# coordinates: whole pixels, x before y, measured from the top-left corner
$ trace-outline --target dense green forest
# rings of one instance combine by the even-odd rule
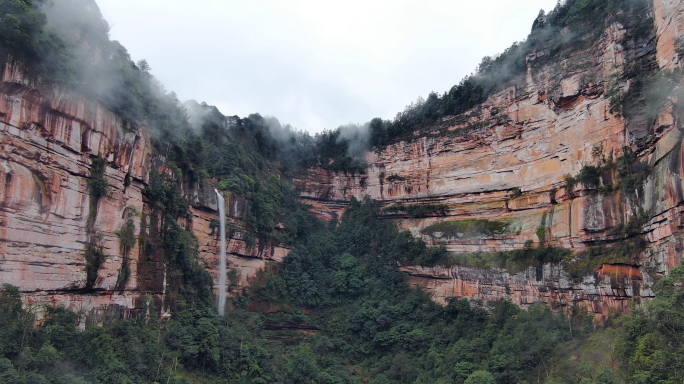
[[[603,326],[598,327],[584,309],[575,306],[567,312],[554,313],[546,306],[538,303],[523,311],[506,301],[498,302],[490,316],[482,309],[472,307],[466,300],[452,300],[445,307],[434,303],[420,289],[410,287],[396,267],[396,254],[408,259],[424,257],[442,250],[430,248],[387,221],[378,219],[378,207],[371,201],[353,201],[341,220],[312,230],[282,263],[262,273],[258,284],[238,295],[223,318],[217,316],[208,278],[189,278],[171,319],[163,323],[158,320],[151,300],[147,300],[144,313],[136,319],[106,320],[103,325],[89,324],[84,331],[78,331],[79,315],[60,308],[47,307],[45,319],[35,327],[35,307],[23,308],[16,288],[4,286],[0,295],[0,376],[4,383],[153,383],[236,383],[519,383],[681,383],[684,325],[684,269],[678,267],[656,284],[657,298],[626,315],[610,317]],[[258,312],[255,308],[278,309]]]
[[[153,77],[146,61],[133,62],[124,47],[108,38],[109,27],[93,0],[0,0],[0,63],[19,62],[42,87],[58,86],[99,100],[121,116],[128,131],[143,126],[151,133],[154,155],[173,171],[171,177],[153,172],[143,193],[161,230],[154,236],[139,239],[144,253],[161,252],[173,273],[172,318],[161,321],[150,297],[142,314],[134,319],[105,319],[103,324],[85,324],[85,330],[79,330],[82,315],[57,307],[40,308],[22,305],[17,288],[5,284],[0,292],[0,383],[515,383],[680,383],[684,366],[684,270],[676,268],[656,284],[657,297],[626,315],[612,315],[599,327],[583,307],[556,312],[539,303],[524,311],[502,300],[489,313],[462,300],[451,300],[445,307],[434,303],[422,290],[408,285],[396,262],[430,264],[453,257],[399,230],[391,221],[378,219],[382,212],[373,201],[352,201],[340,221],[323,222],[308,214],[289,182],[302,167],[319,166],[333,171],[366,172],[360,154],[371,145],[380,147],[429,126],[445,116],[462,113],[484,101],[491,94],[515,81],[525,69],[526,54],[544,48],[553,57],[581,48],[592,40],[573,37],[597,34],[609,23],[618,19],[638,35],[647,30],[649,5],[646,0],[568,0],[547,14],[540,13],[526,42],[515,44],[500,56],[484,59],[477,72],[441,96],[434,93],[389,121],[375,119],[363,126],[346,126],[312,136],[257,113],[244,118],[222,115],[215,107],[193,102],[184,104]],[[217,317],[211,278],[198,259],[197,239],[177,222],[189,216],[189,203],[181,192],[181,184],[198,185],[214,177],[220,189],[246,197],[245,238],[251,243],[277,242],[294,248],[284,261],[262,272],[255,285],[234,296],[225,317]],[[507,263],[555,261],[566,254],[544,247],[499,256]],[[105,193],[102,176],[92,169],[91,194]],[[393,208],[416,217],[442,209],[436,205],[430,212],[410,212],[408,207]],[[87,44],[77,43],[68,35],[76,28]],[[617,104],[634,102],[625,94]],[[275,231],[275,223],[285,223],[285,230]],[[38,311],[46,313],[42,321],[35,323]]]

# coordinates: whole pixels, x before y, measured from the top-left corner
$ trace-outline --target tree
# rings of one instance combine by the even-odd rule
[[[483,370],[479,370],[474,372],[465,380],[464,384],[497,384],[493,376],[490,372]]]

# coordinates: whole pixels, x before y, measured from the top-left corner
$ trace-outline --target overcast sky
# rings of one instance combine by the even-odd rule
[[[217,106],[223,114],[244,116],[256,112],[277,117],[280,121],[312,133],[349,123],[363,123],[375,117],[390,118],[420,96],[426,98],[430,91],[445,92],[474,70],[483,56],[499,53],[516,41],[524,40],[540,8],[548,11],[555,6],[557,0],[361,0],[328,1],[322,0],[97,0],[104,17],[112,24],[111,37],[127,47],[134,61],[146,59],[152,67],[152,73],[183,100],[193,99]]]

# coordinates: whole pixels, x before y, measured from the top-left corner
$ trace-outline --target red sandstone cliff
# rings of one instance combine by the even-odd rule
[[[368,173],[361,177],[315,169],[303,174],[296,182],[303,199],[314,202],[316,213],[322,217],[336,216],[350,198],[368,195],[388,206],[398,202],[407,205],[443,204],[448,206],[446,214],[415,218],[404,215],[393,215],[400,225],[431,244],[444,244],[449,251],[458,253],[495,252],[523,248],[527,240],[538,242],[536,229],[545,225],[547,243],[581,252],[599,240],[615,241],[614,230],[642,210],[650,216],[641,231],[649,241],[646,250],[633,258],[635,264],[626,266],[628,273],[621,272],[620,266],[605,265],[574,282],[559,263],[512,274],[503,270],[460,267],[439,267],[401,266],[413,282],[427,288],[439,302],[448,297],[464,297],[485,303],[505,298],[523,306],[536,301],[545,301],[553,306],[577,303],[588,304],[596,313],[607,313],[608,307],[625,308],[628,300],[652,296],[651,287],[656,276],[679,264],[682,252],[684,203],[682,153],[682,120],[667,107],[662,110],[653,126],[639,118],[629,120],[610,112],[609,88],[612,75],[622,72],[631,61],[653,62],[652,71],[683,67],[675,51],[676,40],[684,36],[684,2],[654,0],[655,35],[635,44],[623,44],[626,31],[619,23],[607,27],[601,39],[590,49],[538,68],[532,66],[538,55],[527,56],[528,68],[524,89],[512,87],[492,96],[483,104],[461,115],[447,117],[427,133],[416,133],[415,139],[399,142],[367,155]],[[654,168],[643,187],[645,196],[626,195],[619,192],[600,193],[576,184],[572,197],[566,193],[564,175],[577,175],[584,165],[596,163],[591,150],[601,146],[604,156],[620,157],[625,146],[637,150],[640,161]],[[474,219],[506,230],[489,232],[464,233],[457,228],[467,227]],[[602,182],[607,185],[614,181],[614,174],[604,175]],[[626,92],[633,84],[628,82],[620,87]],[[513,188],[519,188],[523,196],[515,197]],[[441,229],[456,228],[451,234]]]
[[[95,318],[105,314],[117,316],[134,316],[142,306],[142,296],[152,296],[158,309],[165,311],[164,295],[167,289],[167,268],[161,255],[143,255],[137,242],[126,256],[122,253],[117,233],[128,219],[127,208],[132,207],[143,215],[133,218],[136,236],[149,236],[156,228],[142,194],[152,165],[149,137],[144,127],[125,126],[121,119],[101,104],[78,94],[40,85],[28,79],[20,66],[9,64],[4,69],[0,86],[0,221],[0,282],[18,286],[25,300],[31,303],[47,303],[64,305]],[[276,247],[248,247],[240,234],[241,220],[246,206],[243,198],[227,196],[229,223],[234,229],[232,238],[228,239],[229,268],[236,269],[237,275],[232,284],[242,285],[270,260],[279,261],[287,254],[287,249]],[[86,286],[87,270],[85,253],[90,199],[87,182],[90,176],[91,156],[101,156],[107,163],[104,176],[109,184],[109,193],[99,201],[92,229],[106,257],[91,288]],[[218,237],[210,227],[210,221],[218,220],[217,201],[212,188],[206,187],[210,191],[189,189],[194,219],[190,226],[199,239],[200,254],[207,262],[214,281],[218,282]],[[125,259],[131,270],[125,284],[117,284]],[[128,173],[130,180],[128,187],[123,183]]]
[[[672,69],[683,65],[675,50],[677,38],[684,37],[684,5],[678,0],[654,0],[655,36],[641,46],[622,46],[623,28],[616,24],[608,27],[593,49],[544,66],[542,70],[528,70],[524,88],[507,88],[464,115],[445,118],[439,132],[392,145],[367,155],[368,176],[354,177],[313,169],[296,181],[303,198],[314,204],[321,218],[338,214],[350,197],[368,195],[388,205],[397,201],[412,204],[448,204],[448,215],[419,218],[397,217],[400,225],[433,244],[443,244],[453,252],[495,251],[522,248],[526,240],[537,240],[535,231],[542,223],[547,229],[547,240],[553,245],[581,251],[597,239],[610,239],[610,229],[628,221],[640,207],[651,214],[642,230],[650,243],[635,265],[605,265],[580,278],[567,273],[561,265],[550,264],[516,273],[493,268],[402,266],[412,281],[432,291],[436,300],[462,296],[484,303],[506,298],[521,305],[543,300],[555,306],[578,302],[588,304],[594,312],[605,313],[609,307],[624,308],[628,299],[650,297],[654,277],[681,262],[684,205],[681,121],[666,109],[660,115],[647,145],[637,155],[654,169],[639,200],[618,194],[595,194],[578,184],[571,199],[562,188],[565,174],[577,174],[583,165],[593,161],[591,150],[600,143],[605,154],[621,155],[622,148],[649,135],[649,126],[611,114],[606,91],[611,74],[637,55],[652,55],[656,68]],[[143,257],[136,246],[124,256],[114,233],[124,225],[126,208],[131,206],[144,214],[134,220],[137,234],[144,235],[153,229],[142,194],[151,164],[149,137],[144,127],[125,126],[119,117],[97,102],[83,96],[31,83],[17,65],[4,67],[0,92],[0,282],[17,285],[27,301],[60,303],[96,316],[106,313],[132,317],[141,306],[141,297],[152,294],[163,311],[167,272],[162,259]],[[280,261],[289,250],[277,247],[248,248],[240,233],[245,201],[236,196],[227,196],[229,223],[234,230],[228,245],[229,267],[237,271],[235,284],[242,285],[270,260]],[[86,291],[86,227],[90,197],[87,190],[92,154],[107,160],[106,176],[111,192],[99,201],[94,229],[100,236],[106,259],[91,290]],[[218,243],[210,222],[218,219],[213,188],[189,190],[194,218],[190,226],[199,239],[200,252],[217,282]],[[436,223],[474,220],[504,221],[508,230],[494,233],[447,234],[429,229]],[[117,287],[117,277],[127,256],[131,271],[125,287]],[[512,188],[520,188],[523,196],[511,198]],[[125,174],[130,173],[131,185],[124,186]],[[529,55],[528,62],[533,64],[538,55]],[[390,183],[386,178],[391,175],[400,176]]]

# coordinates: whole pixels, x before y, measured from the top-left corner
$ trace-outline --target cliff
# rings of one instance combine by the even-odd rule
[[[606,26],[600,39],[587,48],[553,61],[542,51],[527,55],[527,73],[511,86],[490,96],[484,103],[460,115],[446,116],[433,126],[416,132],[410,140],[398,141],[366,154],[368,168],[363,176],[316,169],[302,170],[294,181],[300,195],[318,217],[337,218],[350,198],[369,196],[388,208],[383,215],[432,245],[442,245],[455,254],[488,253],[541,247],[540,234],[545,244],[574,251],[574,259],[509,269],[493,265],[401,266],[412,283],[425,287],[441,303],[450,297],[465,297],[484,305],[505,298],[523,306],[541,300],[555,307],[576,303],[588,306],[596,314],[606,314],[609,308],[626,309],[628,301],[651,297],[654,280],[681,261],[684,198],[681,121],[674,98],[651,119],[646,118],[648,104],[639,89],[634,67],[651,76],[682,67],[678,40],[684,36],[684,4],[674,0],[653,0],[653,30],[635,39],[619,22]],[[4,66],[0,90],[0,282],[17,285],[28,303],[62,304],[96,319],[104,315],[134,316],[141,310],[143,297],[151,296],[163,314],[168,310],[168,267],[159,253],[142,251],[137,240],[126,250],[121,234],[130,218],[137,238],[153,237],[158,226],[143,195],[151,169],[165,170],[162,157],[152,155],[149,133],[144,126],[129,123],[92,98],[30,79],[17,63]],[[289,249],[269,244],[251,246],[243,234],[247,200],[235,194],[226,194],[229,235],[228,246],[231,291],[245,286],[266,263],[281,261]],[[218,257],[216,182],[211,180],[201,185],[184,184],[183,194],[190,199],[192,219],[182,223],[197,236],[200,255],[217,283]],[[109,192],[93,206],[88,186],[94,158],[104,158]],[[637,184],[622,189],[617,161],[632,154],[647,170]],[[597,245],[609,248],[642,235],[647,243],[627,257],[608,257]],[[600,185],[569,184],[566,175],[578,176],[588,164],[601,166]],[[615,97],[636,94],[636,102],[621,114],[614,110]],[[104,255],[101,266],[88,261],[87,247],[97,245]],[[414,215],[402,209],[419,205],[427,209]]]
[[[518,82],[524,86],[507,88],[489,97],[483,104],[458,116],[446,116],[431,128],[415,132],[413,139],[397,142],[367,154],[368,171],[364,176],[314,169],[302,174],[296,182],[302,198],[315,204],[313,209],[319,217],[335,217],[352,196],[359,199],[366,195],[383,203],[385,216],[430,244],[443,245],[452,253],[491,253],[524,249],[529,241],[540,247],[539,228],[548,245],[572,250],[578,257],[558,263],[549,263],[514,273],[502,269],[461,266],[442,267],[400,266],[409,274],[411,282],[425,287],[438,302],[450,297],[466,297],[484,304],[506,298],[522,306],[541,300],[554,306],[584,304],[597,314],[608,314],[608,308],[626,309],[628,301],[651,297],[654,280],[681,261],[683,195],[682,188],[682,119],[674,110],[676,99],[658,110],[653,121],[645,118],[649,106],[643,95],[623,114],[613,111],[616,86],[624,96],[638,87],[637,79],[624,73],[637,67],[655,77],[659,72],[683,67],[676,51],[678,38],[684,37],[684,5],[678,1],[654,1],[654,31],[641,37],[626,39],[628,31],[618,23],[607,26],[601,38],[590,48],[540,66],[534,64],[546,52],[536,52],[527,56],[527,75]],[[591,246],[617,244],[626,241],[619,231],[641,219],[635,234],[645,236],[648,245],[617,263],[601,263]],[[618,188],[620,176],[613,165],[616,159],[626,159],[632,152],[650,173],[634,187]],[[566,175],[578,176],[586,165],[603,166],[598,185],[567,184]],[[406,207],[425,207],[423,215],[407,214]],[[583,263],[582,273],[564,271]],[[625,80],[616,85],[616,77]]]
[[[0,231],[0,283],[18,286],[28,304],[64,305],[75,311],[84,311],[88,319],[99,319],[105,315],[120,317],[136,316],[143,306],[143,297],[151,296],[157,309],[164,313],[168,310],[166,292],[170,283],[167,279],[168,268],[160,252],[144,252],[135,240],[127,251],[122,246],[122,232],[128,220],[133,220],[133,239],[154,237],[159,224],[151,217],[149,205],[142,194],[153,166],[163,170],[163,159],[152,157],[149,135],[144,127],[126,123],[102,104],[79,94],[44,85],[27,77],[21,65],[10,63],[3,70],[0,88]],[[232,288],[240,287],[270,260],[281,261],[288,249],[271,246],[248,246],[240,232],[246,201],[233,195],[226,198],[232,237],[228,239],[229,267],[238,273],[231,279]],[[188,224],[198,238],[201,257],[205,260],[214,280],[218,282],[218,237],[210,222],[218,222],[217,200],[210,180],[204,188],[189,187],[184,191],[192,204],[193,220]],[[96,209],[91,212],[91,195],[88,187],[93,159],[99,157],[107,161],[103,176],[109,184],[109,192],[97,201]],[[85,252],[92,242],[88,233],[94,233],[94,243],[104,255],[101,265],[93,267]],[[89,284],[88,271],[94,269],[95,275]]]
[[[124,225],[124,210],[130,206],[144,212],[142,193],[149,171],[150,147],[144,129],[125,128],[120,118],[100,104],[80,95],[42,87],[34,81],[27,79],[19,65],[8,64],[4,69],[0,89],[0,136],[2,172],[0,252],[0,282],[18,286],[29,302],[63,303],[76,310],[121,311],[128,317],[139,305],[138,282],[160,274],[159,264],[142,275],[138,273],[137,260],[134,255],[131,265],[131,278],[122,290],[114,290],[123,260],[119,247],[119,240],[114,233]],[[99,272],[92,291],[86,293],[86,263],[84,254],[90,201],[87,180],[90,174],[91,155],[104,157],[109,165],[104,173],[112,191],[109,196],[99,201],[94,227],[98,233],[107,258]],[[131,180],[130,185],[123,186],[127,173]],[[162,289],[151,292],[161,298]],[[130,254],[138,255],[137,244]],[[140,220],[136,218],[136,226],[140,228]]]

